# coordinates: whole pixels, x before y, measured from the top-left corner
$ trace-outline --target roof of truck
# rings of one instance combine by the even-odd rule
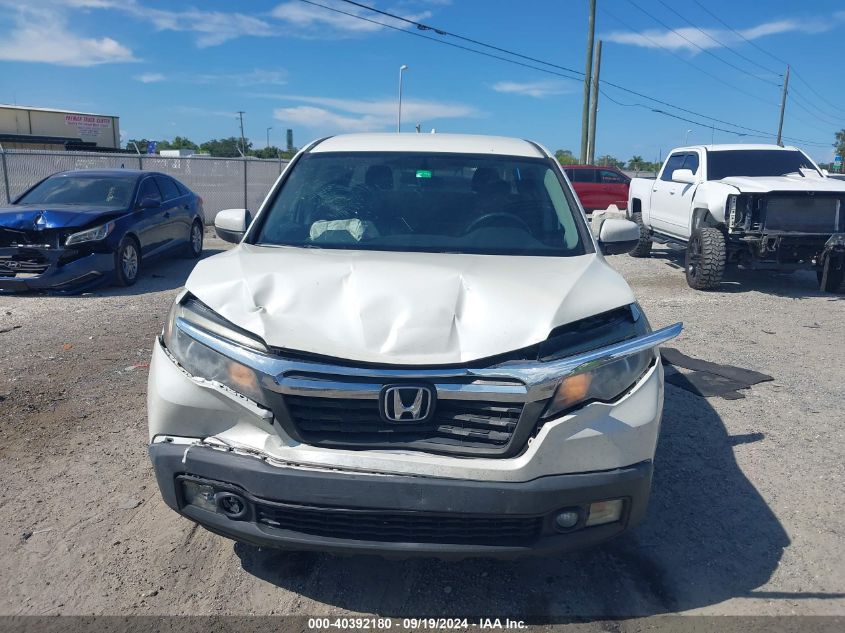
[[[336,152],[367,152],[371,151],[394,152],[420,152],[476,154],[489,154],[528,157],[547,157],[535,143],[520,139],[507,137],[463,134],[417,133],[362,133],[333,136],[319,142],[308,151],[313,153]]]
[[[712,144],[710,145],[698,145],[675,148],[672,152],[691,150],[705,150],[710,152],[744,150],[797,150],[798,148],[790,146],[781,147],[775,144]]]

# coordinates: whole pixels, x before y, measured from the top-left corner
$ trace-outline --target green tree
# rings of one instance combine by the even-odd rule
[[[570,150],[558,149],[554,154],[559,163],[563,165],[569,165],[578,164],[579,162],[578,158],[574,156]]]
[[[642,156],[636,155],[629,159],[627,165],[628,169],[635,171],[640,171],[644,170],[644,166],[646,163]]]
[[[231,137],[222,139],[212,139],[201,144],[199,148],[202,151],[216,157],[237,157],[241,156],[240,147],[241,149],[241,139],[237,137]],[[252,147],[252,143],[247,140],[246,154],[250,154]]]
[[[598,157],[595,162],[597,165],[614,167],[619,168],[625,168],[625,163],[612,156],[608,155],[603,155],[605,156]]]

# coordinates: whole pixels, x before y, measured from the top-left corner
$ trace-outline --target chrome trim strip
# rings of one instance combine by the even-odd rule
[[[593,370],[614,361],[658,346],[678,336],[684,327],[681,322],[636,338],[627,340],[588,352],[547,362],[533,361],[508,362],[495,366],[483,368],[408,369],[362,368],[286,359],[249,349],[223,338],[193,324],[182,317],[176,317],[176,325],[182,332],[214,350],[257,371],[264,387],[282,393],[296,393],[304,395],[316,393],[323,397],[372,398],[376,386],[380,391],[381,383],[396,380],[427,380],[436,384],[438,397],[458,399],[480,399],[513,402],[537,401],[551,397],[560,379],[568,375]],[[335,379],[345,377],[365,378],[374,382],[347,382]],[[470,384],[459,384],[438,382],[451,379],[476,380]],[[494,380],[495,384],[485,385],[484,380]],[[311,380],[302,374],[313,375],[315,379]]]

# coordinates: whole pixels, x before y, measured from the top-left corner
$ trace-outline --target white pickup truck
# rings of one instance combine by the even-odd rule
[[[677,148],[669,154],[656,179],[634,178],[630,184],[628,216],[641,226],[640,242],[629,254],[634,257],[648,257],[653,242],[681,244],[687,250],[685,266],[687,282],[694,289],[709,289],[719,286],[727,263],[748,268],[786,270],[804,268],[816,270],[821,289],[832,293],[841,287],[845,273],[845,183],[828,177],[807,155],[797,148],[772,145],[711,145]]]

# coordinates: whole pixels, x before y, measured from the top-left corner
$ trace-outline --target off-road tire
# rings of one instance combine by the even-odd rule
[[[842,269],[838,270],[829,270],[828,273],[827,284],[823,286],[822,283],[822,271],[818,270],[816,272],[818,282],[820,290],[823,292],[835,293],[840,290],[845,279],[845,270]]]
[[[685,261],[685,270],[687,282],[692,289],[705,290],[717,287],[721,282],[724,272],[726,260],[726,248],[724,235],[719,229],[710,227],[703,227],[694,230],[688,243]]]
[[[125,236],[121,241],[114,255],[115,259],[115,280],[117,285],[126,287],[134,284],[140,275],[141,267],[141,256],[139,244],[135,238],[130,236]],[[134,260],[134,266],[130,263]]]
[[[631,220],[637,224],[639,229],[639,240],[637,244],[629,253],[630,257],[640,258],[649,257],[653,243],[650,236],[648,228],[644,225],[641,212],[636,212],[631,215]]]

